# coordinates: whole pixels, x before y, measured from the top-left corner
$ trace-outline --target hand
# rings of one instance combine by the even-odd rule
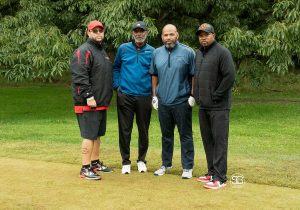
[[[152,105],[155,110],[158,110],[158,98],[155,96],[153,96],[152,101]]]
[[[190,96],[188,100],[188,105],[189,103],[190,107],[193,107],[195,104],[195,98],[192,96]]]
[[[94,97],[90,97],[92,98],[88,98],[87,101],[87,105],[91,107],[97,107],[96,101],[95,101]]]

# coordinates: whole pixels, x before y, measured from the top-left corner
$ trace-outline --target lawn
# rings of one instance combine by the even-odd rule
[[[98,185],[102,190],[96,195],[97,199],[102,200],[102,209],[144,209],[142,203],[148,204],[146,209],[193,209],[206,208],[229,209],[236,208],[240,209],[283,208],[287,207],[293,209],[299,207],[300,171],[300,91],[286,91],[280,92],[264,91],[239,92],[234,94],[231,115],[229,146],[228,173],[229,182],[233,174],[243,175],[246,184],[244,188],[237,191],[231,185],[218,194],[208,193],[202,194],[205,190],[194,179],[183,182],[179,176],[182,171],[180,161],[180,146],[177,131],[176,135],[173,168],[170,174],[158,179],[151,174],[160,166],[161,138],[157,112],[153,109],[150,130],[150,145],[147,157],[149,173],[141,176],[136,172],[137,142],[137,128],[133,129],[131,152],[131,158],[133,162],[133,173],[127,177],[120,174],[121,162],[118,145],[118,130],[115,97],[108,112],[108,122],[106,136],[102,138],[102,152],[100,156],[108,165],[114,168],[116,172],[110,175],[103,175],[103,184],[91,183],[78,183],[78,173],[80,165],[80,146],[81,140],[72,106],[71,93],[68,85],[36,85],[0,87],[1,100],[3,105],[0,111],[0,162],[6,171],[0,184],[4,190],[0,194],[0,206],[9,209],[46,209],[67,208],[71,209],[92,208],[97,202],[83,202],[89,199],[82,193],[92,193]],[[193,108],[193,128],[195,147],[195,158],[194,177],[206,173],[206,162],[200,135],[197,115],[198,107]],[[289,198],[277,199],[283,194]],[[161,194],[170,200],[169,204]],[[204,196],[199,200],[199,192]],[[219,201],[213,202],[216,195]],[[239,197],[238,202],[234,201]],[[60,192],[60,196],[55,195]],[[140,201],[136,201],[136,196]]]
[[[262,92],[239,93],[234,95],[231,116],[229,147],[229,164],[228,175],[237,174],[242,174],[248,182],[278,186],[284,186],[299,189],[300,185],[300,113],[300,92],[274,92],[266,91]],[[80,138],[76,120],[72,108],[71,92],[67,85],[33,85],[22,87],[4,87],[0,88],[1,99],[4,103],[0,112],[0,156],[27,159],[76,164],[80,164],[79,150],[80,144]],[[102,139],[103,145],[103,154],[102,159],[114,167],[120,168],[121,162],[118,147],[118,132],[116,107],[114,98],[108,114],[107,135]],[[150,146],[148,156],[148,168],[152,171],[160,165],[160,130],[156,111],[153,109],[150,132]],[[205,159],[197,118],[198,107],[194,107],[193,112],[193,129],[196,153],[194,175],[200,175],[206,172]],[[180,157],[180,146],[177,133],[176,136],[174,166],[173,174],[181,174]],[[134,127],[132,141],[132,160],[136,160],[137,140],[137,134],[136,127]]]

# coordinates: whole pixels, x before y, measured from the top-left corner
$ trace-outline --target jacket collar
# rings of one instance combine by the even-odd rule
[[[88,38],[87,41],[88,43],[98,48],[102,49],[103,47],[103,42],[101,43],[95,41],[95,40]]]
[[[132,44],[136,47],[134,48],[138,48],[141,49],[145,47],[147,43],[145,41],[144,44],[140,47],[138,47],[135,42],[136,41],[132,40]]]

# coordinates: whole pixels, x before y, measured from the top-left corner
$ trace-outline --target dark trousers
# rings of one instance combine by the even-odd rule
[[[119,143],[120,151],[122,159],[122,164],[125,165],[131,164],[130,157],[130,147],[131,135],[133,126],[134,114],[136,114],[136,122],[138,130],[139,135],[138,140],[138,161],[142,161],[146,162],[145,158],[148,149],[149,141],[148,132],[150,123],[152,107],[151,102],[151,96],[133,96],[127,95],[118,91],[117,100],[118,123],[119,129]]]
[[[226,176],[227,172],[227,162],[228,144],[229,122],[229,110],[222,110],[216,111],[199,109],[199,120],[202,139],[207,161],[208,175],[213,176],[215,181],[226,182],[227,178]]]
[[[172,161],[174,146],[174,130],[176,124],[177,126],[180,137],[181,149],[181,162],[183,169],[192,169],[194,164],[194,146],[192,134],[192,109],[187,102],[178,105],[166,106],[159,104],[158,111],[160,124],[162,135],[162,165],[168,167],[172,166]]]

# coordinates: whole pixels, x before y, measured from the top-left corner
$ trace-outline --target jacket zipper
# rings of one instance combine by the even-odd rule
[[[168,66],[170,69],[170,56],[171,52],[169,50],[168,61]]]
[[[137,48],[137,64],[139,62],[139,58],[140,48]]]

